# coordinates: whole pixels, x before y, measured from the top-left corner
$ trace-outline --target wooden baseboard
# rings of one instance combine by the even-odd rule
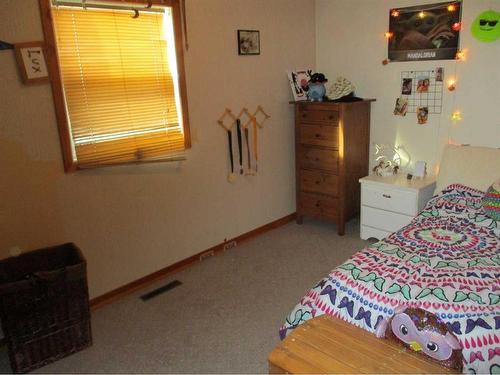
[[[234,241],[238,244],[286,224],[294,220],[297,214],[293,213],[284,217],[264,225],[253,230],[214,246],[210,248],[162,269],[125,285],[95,298],[91,299],[90,304],[92,311],[119,299],[133,292],[146,287],[165,277],[180,271],[200,261],[203,255],[212,253],[216,254],[222,252],[226,244]]]

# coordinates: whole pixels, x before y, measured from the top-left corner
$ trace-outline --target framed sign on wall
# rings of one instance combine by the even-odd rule
[[[47,82],[49,81],[49,76],[44,54],[44,42],[28,42],[26,43],[21,43],[15,44],[15,52],[17,63],[19,67],[21,78],[24,84],[33,84]]]
[[[459,39],[461,27],[461,13],[462,5],[461,1],[450,2],[391,9],[389,13],[388,54],[389,61],[411,61],[455,59],[459,48]]]

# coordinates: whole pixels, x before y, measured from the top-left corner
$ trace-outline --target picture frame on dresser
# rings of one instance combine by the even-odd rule
[[[376,99],[365,99],[357,102],[311,102],[307,101],[291,102],[295,107],[295,147],[296,169],[296,220],[299,225],[303,222],[304,217],[312,217],[334,222],[337,226],[337,233],[342,236],[345,232],[345,222],[357,215],[360,209],[360,188],[358,180],[368,174],[369,164],[370,124],[370,105]]]
[[[307,92],[308,90],[308,84],[311,77],[312,69],[299,69],[297,70],[293,70],[287,71],[287,75],[291,88],[294,101],[303,101],[308,100]]]

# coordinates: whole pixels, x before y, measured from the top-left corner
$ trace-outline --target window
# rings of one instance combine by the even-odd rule
[[[155,0],[152,7],[146,8],[144,2],[99,1],[63,0],[40,0],[49,63],[64,160],[66,171],[118,164],[172,159],[190,145],[182,50],[179,0]]]

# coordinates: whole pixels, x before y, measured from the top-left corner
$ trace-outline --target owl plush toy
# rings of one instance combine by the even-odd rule
[[[376,332],[377,337],[383,337],[396,342],[403,346],[428,357],[446,367],[456,369],[462,372],[463,364],[463,359],[461,345],[459,341],[454,334],[450,332],[446,324],[435,315],[425,310],[418,308],[410,308],[400,307],[396,309],[395,314],[391,319],[381,321]]]

